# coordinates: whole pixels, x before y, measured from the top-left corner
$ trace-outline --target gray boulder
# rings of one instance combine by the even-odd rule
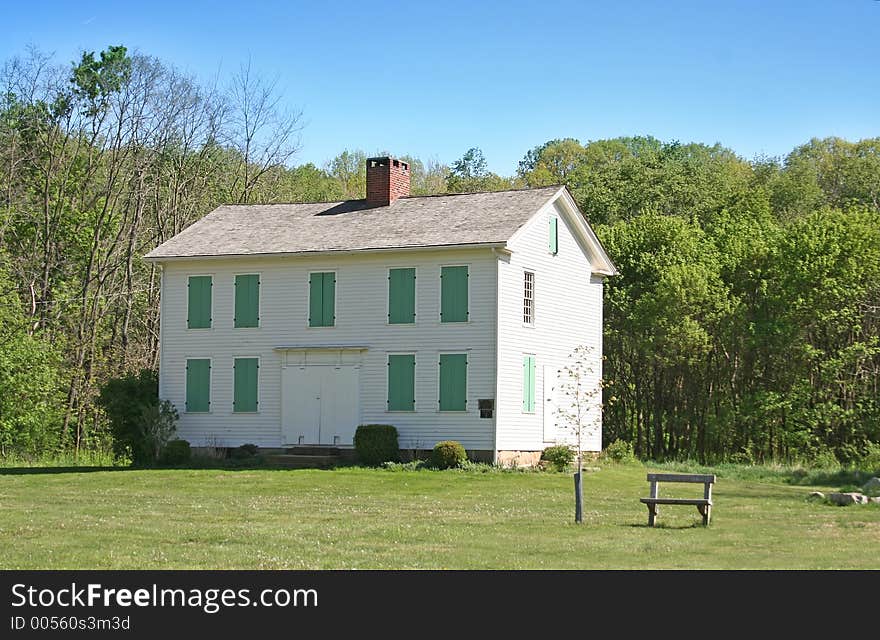
[[[857,492],[848,492],[844,493],[830,493],[827,497],[830,502],[839,506],[846,506],[854,504],[865,504],[868,502],[868,498],[862,494]]]
[[[864,484],[862,488],[863,492],[864,493],[870,496],[880,496],[880,477],[873,477]]]

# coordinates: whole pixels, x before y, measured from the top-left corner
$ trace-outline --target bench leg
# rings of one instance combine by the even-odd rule
[[[697,505],[698,510],[702,516],[703,524],[704,526],[708,526],[710,521],[710,514],[711,506],[707,505]]]
[[[647,504],[648,512],[648,526],[652,527],[655,526],[656,517],[658,514],[658,509],[656,504]]]

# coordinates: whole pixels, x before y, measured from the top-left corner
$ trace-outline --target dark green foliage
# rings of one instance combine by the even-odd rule
[[[547,461],[556,471],[564,471],[572,464],[575,454],[574,450],[569,445],[554,445],[544,449],[541,454],[541,460]]]
[[[255,457],[259,450],[258,445],[247,443],[231,449],[229,449],[227,456],[232,459],[242,460]]]
[[[358,425],[354,438],[354,444],[358,459],[363,465],[376,466],[386,462],[399,462],[400,454],[397,429],[393,425],[379,424]]]
[[[176,465],[183,464],[191,460],[192,454],[190,443],[185,440],[179,439],[169,441],[165,446],[160,455],[159,462],[165,465]]]
[[[59,369],[61,362],[57,346],[41,332],[28,331],[31,327],[8,273],[8,258],[4,250],[0,249],[0,456],[15,455],[38,455],[59,448],[63,397],[60,391]]]
[[[134,464],[148,464],[155,460],[152,445],[142,432],[143,413],[152,408],[158,407],[158,376],[155,371],[145,369],[136,374],[127,374],[121,377],[108,380],[101,389],[98,402],[108,419],[113,440],[114,453],[119,457],[129,456]]]
[[[604,449],[600,455],[600,459],[613,461],[620,463],[634,462],[636,459],[632,443],[622,440],[615,440]]]
[[[443,469],[458,468],[468,460],[466,451],[462,445],[456,441],[440,441],[433,448],[431,458],[432,466],[439,469]]]

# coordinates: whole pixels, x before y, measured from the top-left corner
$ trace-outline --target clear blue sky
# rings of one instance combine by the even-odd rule
[[[67,63],[81,52],[117,43],[160,58],[202,79],[227,76],[247,60],[266,77],[277,77],[289,104],[304,111],[303,148],[296,161],[322,163],[345,148],[388,151],[451,162],[472,146],[482,147],[492,171],[510,175],[527,149],[557,136],[585,140],[647,133],[665,140],[720,142],[748,159],[758,154],[782,155],[814,136],[840,136],[855,139],[880,135],[880,3],[875,0],[724,1],[484,2],[389,0],[314,2],[147,1],[7,2],[3,3],[0,58],[7,59],[32,44]]]

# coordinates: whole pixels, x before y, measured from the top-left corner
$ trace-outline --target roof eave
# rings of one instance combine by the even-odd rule
[[[240,258],[302,257],[317,257],[329,255],[401,252],[432,250],[475,249],[485,248],[489,249],[506,248],[507,241],[494,242],[433,245],[417,245],[393,247],[382,247],[351,249],[340,249],[309,251],[227,254],[153,256],[148,253],[144,257],[144,261],[159,263],[166,262],[192,260],[206,260]]]

